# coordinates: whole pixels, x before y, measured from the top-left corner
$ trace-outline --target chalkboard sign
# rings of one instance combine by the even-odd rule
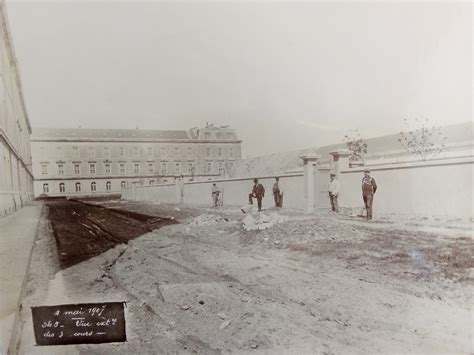
[[[32,307],[33,325],[37,345],[93,344],[113,342],[125,342],[126,338],[124,308],[124,302],[108,303],[72,304],[49,306]]]

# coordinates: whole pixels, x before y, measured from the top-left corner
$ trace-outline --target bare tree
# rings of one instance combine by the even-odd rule
[[[398,140],[403,148],[410,154],[419,158],[423,161],[434,158],[435,157],[445,150],[447,137],[442,134],[441,127],[430,124],[429,118],[421,117],[414,120],[415,128],[411,129],[410,128],[408,119],[404,118],[404,123],[406,130],[400,132],[400,137]]]
[[[348,159],[352,162],[362,161],[365,165],[365,156],[367,153],[367,143],[363,139],[360,134],[360,133],[356,128],[344,136],[344,141],[348,150],[352,152],[351,156]]]

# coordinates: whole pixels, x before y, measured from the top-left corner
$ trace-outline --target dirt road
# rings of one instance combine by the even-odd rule
[[[172,217],[181,223],[165,226],[61,271],[55,257],[55,245],[48,221],[44,221],[35,249],[26,297],[23,302],[23,333],[18,345],[18,353],[144,354],[167,353],[339,353],[372,353],[389,352],[424,353],[443,352],[472,353],[471,295],[473,290],[473,259],[474,244],[471,237],[412,232],[404,230],[376,228],[326,214],[310,215],[292,211],[282,211],[290,217],[289,222],[263,231],[244,232],[240,222],[242,217],[237,208],[215,209],[193,208],[112,201],[103,206],[155,216]],[[34,347],[28,308],[33,305],[101,301],[128,301],[127,316],[128,342],[121,344],[86,345],[53,347]]]

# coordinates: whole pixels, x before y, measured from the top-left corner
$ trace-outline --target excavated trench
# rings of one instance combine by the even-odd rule
[[[78,201],[62,199],[64,200],[51,200],[46,202],[48,209],[48,218],[52,226],[57,245],[60,268],[65,269],[103,253],[119,244],[125,243],[147,233],[160,228],[163,226],[178,223],[173,219],[147,215],[128,211],[107,208]]]

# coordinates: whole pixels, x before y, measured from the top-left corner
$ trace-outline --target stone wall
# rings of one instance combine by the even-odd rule
[[[473,217],[472,205],[473,189],[474,155],[471,148],[457,153],[426,161],[419,161],[410,157],[391,161],[384,159],[367,160],[365,167],[350,167],[347,151],[342,150],[331,152],[331,159],[311,154],[301,158],[304,163],[302,172],[280,177],[284,188],[284,207],[310,211],[329,208],[329,201],[327,195],[327,187],[330,172],[335,172],[341,184],[340,207],[354,208],[358,209],[363,207],[361,188],[361,181],[366,168],[371,169],[371,174],[377,181],[378,189],[374,199],[374,218],[382,214],[420,215],[433,216]],[[241,178],[200,182],[188,182],[183,184],[183,203],[212,205],[211,193],[212,183],[216,182],[219,188],[223,190],[223,204],[240,206],[247,203],[252,184],[252,178]],[[123,198],[172,203],[178,203],[180,194],[174,184],[149,187],[139,187],[123,190]],[[273,206],[272,186],[274,182],[274,177],[258,177],[267,191],[262,206],[266,208]],[[331,167],[320,166],[318,160],[331,161]]]

